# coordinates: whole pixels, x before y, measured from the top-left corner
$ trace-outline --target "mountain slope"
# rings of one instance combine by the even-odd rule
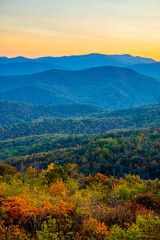
[[[146,76],[154,77],[158,79],[160,79],[160,62],[156,62],[158,63],[146,64],[139,64],[130,66],[130,68],[136,71],[141,74],[148,75]]]
[[[68,118],[83,117],[92,116],[99,113],[106,112],[107,110],[103,108],[97,106],[85,104],[66,104],[50,106],[37,106],[29,104],[15,102],[5,101],[0,101],[0,125],[12,125],[12,124],[38,120],[48,118]]]
[[[49,105],[67,103],[84,103],[97,105],[109,109],[119,109],[143,105],[156,103],[160,102],[160,81],[156,80],[156,79],[141,75],[130,69],[117,67],[100,67],[78,71],[73,71],[53,70],[31,75],[19,76],[8,76],[0,77],[0,99],[23,102],[39,105]]]
[[[121,62],[126,66],[127,66],[131,64],[146,64],[155,63],[156,61],[150,58],[145,58],[137,56],[134,57],[134,56],[127,54],[123,54],[125,55],[111,55],[114,59]]]
[[[31,74],[48,70],[55,69],[64,69],[54,64],[48,63],[43,63],[31,62],[31,61],[29,62],[12,63],[4,64],[0,64],[0,75],[3,76],[18,75],[22,75]]]
[[[148,120],[152,118],[151,117],[154,119],[159,119],[160,121],[160,104],[157,104],[153,105],[149,105],[143,106],[132,108],[125,109],[119,110],[111,111],[104,113],[99,114],[101,115],[97,115],[97,117],[102,117],[100,118],[109,117],[129,117],[141,119],[143,121],[144,119]]]

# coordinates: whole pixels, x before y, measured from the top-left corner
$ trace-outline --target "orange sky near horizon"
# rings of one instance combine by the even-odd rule
[[[31,57],[52,56],[77,55],[92,53],[115,54],[130,54],[134,56],[148,57],[160,61],[160,1],[152,0],[137,0],[133,1],[127,0],[112,0],[80,0],[44,0],[28,0],[27,2],[23,0],[0,0],[0,56],[14,57],[19,56]]]

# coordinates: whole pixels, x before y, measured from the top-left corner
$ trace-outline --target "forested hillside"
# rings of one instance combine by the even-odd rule
[[[160,102],[160,82],[154,78],[141,75],[130,69],[117,67],[101,67],[97,68],[88,69],[81,71],[73,71],[53,70],[31,75],[15,76],[0,76],[0,100],[8,100],[28,103],[38,105],[48,105],[70,103],[84,103],[97,105],[111,110],[132,107],[140,105],[151,104]]]
[[[12,239],[19,240],[42,240],[47,239],[60,240],[64,239],[73,240],[85,240],[92,239],[96,240],[135,239],[139,240],[143,239],[154,240],[159,240],[160,228],[160,184],[158,180],[150,181],[152,180],[144,181],[138,176],[127,175],[124,180],[121,178],[107,177],[99,173],[93,176],[86,177],[77,169],[77,165],[70,164],[63,167],[51,164],[44,170],[41,173],[34,168],[29,167],[23,174],[16,172],[14,168],[6,164],[0,163],[0,210],[1,214],[0,223],[0,240]]]
[[[40,120],[40,119],[55,118],[67,118],[86,117],[90,117],[104,112],[108,112],[108,110],[104,108],[93,105],[85,104],[66,104],[47,106],[37,106],[29,104],[14,102],[1,100],[0,103],[0,125],[11,125],[17,123]]]
[[[136,121],[142,121],[146,120],[149,123],[154,119],[158,121],[159,121],[160,113],[160,104],[155,104],[153,105],[147,105],[133,108],[123,109],[113,111],[109,111],[105,113],[103,113],[99,115],[96,116],[101,117],[122,117],[126,118],[129,117]]]
[[[110,130],[117,129],[129,129],[144,128],[152,126],[160,126],[160,110],[159,105],[153,106],[153,107],[149,106],[142,108],[138,108],[121,111],[114,111],[110,113],[107,113],[108,117],[102,117],[103,115],[98,118],[94,117],[86,118],[80,118],[72,119],[74,118],[66,119],[62,118],[48,119],[44,119],[34,122],[24,123],[7,126],[0,127],[0,140],[11,139],[27,136],[33,135],[50,134],[91,134],[102,133]]]
[[[108,176],[111,175],[122,177],[129,173],[139,175],[143,178],[155,178],[160,176],[160,128],[156,128],[150,128],[142,130],[131,130],[123,131],[125,130],[114,131],[102,134],[94,135],[76,135],[71,136],[63,135],[50,135],[34,136],[12,140],[1,141],[1,151],[0,158],[4,161],[14,166],[21,171],[32,165],[38,169],[42,169],[47,167],[47,165],[53,162],[59,165],[64,165],[69,163],[78,164],[80,171],[86,175],[91,174],[102,173]]]

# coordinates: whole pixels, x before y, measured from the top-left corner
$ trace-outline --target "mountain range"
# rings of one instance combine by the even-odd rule
[[[156,61],[150,58],[134,57],[128,54],[120,55],[115,55],[95,54],[90,54],[86,55],[71,56],[57,57],[44,57],[36,58],[32,59],[23,57],[8,58],[4,57],[0,57],[0,75],[14,75],[29,74],[37,72],[40,72],[44,70],[56,69],[73,70],[80,70],[88,68],[107,66],[112,66],[127,67],[131,65],[140,64],[147,64],[156,63]]]
[[[0,76],[0,100],[6,100],[22,102],[38,105],[47,105],[73,103],[83,103],[92,104],[110,109],[119,109],[132,107],[136,106],[156,103],[160,103],[160,81],[154,78],[142,75],[128,68],[116,67],[97,67],[99,68],[94,68],[77,71],[53,70],[38,73],[30,75],[14,76]]]
[[[94,170],[108,174],[113,170],[128,169],[125,173],[130,173],[141,174],[142,177],[159,177],[159,171],[158,167],[159,153],[160,101],[160,73],[159,69],[160,63],[153,60],[127,55],[114,55],[110,56],[97,54],[89,54],[91,55],[63,57],[59,58],[47,57],[34,59],[30,59],[22,57],[12,58],[0,58],[0,156],[1,160],[14,164],[18,169],[23,171],[24,167],[37,166],[41,169],[48,165],[47,163],[54,162],[64,165],[67,162],[76,163],[85,174],[88,174]]]

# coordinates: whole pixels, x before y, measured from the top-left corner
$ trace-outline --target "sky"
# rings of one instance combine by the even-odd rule
[[[0,56],[5,56],[9,57],[22,56],[30,57],[51,56],[78,55],[93,53],[114,54],[130,54],[134,56],[150,57],[160,61],[160,0],[0,0]]]

